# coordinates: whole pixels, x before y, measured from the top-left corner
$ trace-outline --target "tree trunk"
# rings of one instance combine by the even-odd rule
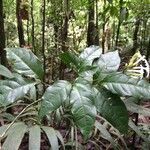
[[[27,23],[27,46],[31,45],[30,44],[30,30],[29,29],[30,23],[28,18]]]
[[[68,25],[70,24],[68,24],[70,16],[69,7],[69,0],[64,0],[64,9],[65,15],[63,24],[61,34],[61,51],[63,51],[63,52],[68,50],[67,42],[68,30]],[[60,68],[59,77],[60,79],[64,79],[64,71],[66,67],[66,65],[62,62],[61,61]]]
[[[16,0],[16,10],[17,24],[18,31],[19,41],[19,46],[21,47],[25,46],[24,32],[23,27],[22,20],[20,12],[20,8],[21,0]]]
[[[35,45],[34,31],[34,16],[33,12],[34,8],[33,9],[34,5],[34,0],[31,0],[31,18],[32,30],[31,28],[32,32],[31,30],[32,43],[32,49],[35,54],[36,54]]]
[[[87,45],[88,47],[92,45],[93,45],[97,44],[95,42],[95,25],[94,21],[96,20],[94,18],[95,14],[94,16],[95,10],[94,8],[95,0],[88,0],[88,24],[87,39]]]
[[[105,31],[106,17],[106,15],[103,15],[103,21],[102,30],[103,28],[102,33],[102,52],[104,55],[105,51],[105,36],[106,38]],[[104,0],[103,11],[105,10],[106,6],[106,0]]]
[[[147,46],[147,50],[146,59],[149,60],[150,56],[150,36],[149,38],[149,42]]]
[[[45,11],[46,4],[46,0],[43,0],[42,13],[42,18],[43,16],[42,20],[43,18],[42,23],[42,48],[43,62],[44,74],[43,78],[43,82],[45,82],[45,78],[46,68],[46,61],[45,48],[45,19],[46,15],[45,17],[46,9]]]
[[[117,30],[116,39],[115,46],[117,47],[118,46],[118,42],[120,31],[120,27],[122,22],[121,19],[121,14],[123,2],[123,0],[121,0],[119,1],[120,11],[119,20]]]
[[[137,47],[138,49],[138,40],[137,42],[138,38],[138,34],[141,21],[139,18],[137,18],[135,24],[135,29],[133,35],[133,43],[132,52],[131,50],[132,54],[136,53]]]
[[[96,21],[95,32],[96,30],[95,39],[95,45],[98,45],[99,47],[99,28],[98,23],[99,19],[98,15],[99,17],[98,10],[98,0],[95,0],[96,6]]]
[[[4,25],[4,21],[3,6],[3,0],[0,0],[0,63],[5,66],[6,66],[7,62],[6,64],[6,53],[4,49],[5,47],[5,36]]]

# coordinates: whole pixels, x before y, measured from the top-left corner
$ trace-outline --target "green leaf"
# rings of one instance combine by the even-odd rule
[[[41,130],[39,126],[37,125],[34,126],[29,129],[29,150],[40,150],[41,135]]]
[[[97,110],[102,116],[103,117],[122,133],[126,133],[128,129],[128,113],[124,103],[122,101],[119,96],[113,94],[106,89],[102,88],[96,89],[96,88],[94,89],[95,93],[95,105],[97,109]]]
[[[83,59],[78,57],[78,56],[73,53],[67,52],[64,53],[60,55],[62,56],[60,56],[62,61],[67,65],[70,67],[73,67],[74,68],[76,72],[81,73],[85,72],[86,71],[95,69],[95,67],[90,65],[89,66],[89,62]]]
[[[24,75],[27,76],[38,78],[42,80],[44,73],[42,64],[37,57],[33,54],[31,50],[23,48],[6,48],[7,53],[7,57],[9,61],[12,65],[14,70],[19,73]]]
[[[107,130],[105,126],[100,123],[101,122],[96,121],[95,124],[96,129],[98,129],[99,130],[102,137],[107,140],[115,147],[116,147],[116,145],[111,135]]]
[[[36,80],[31,80],[31,78],[29,78],[29,79],[24,77],[21,75],[17,73],[14,73],[14,76],[13,81],[14,81],[21,85],[24,85],[30,82],[34,81]]]
[[[43,99],[39,113],[40,118],[44,117],[46,115],[51,112],[56,110],[57,109],[68,99],[68,95],[69,95],[71,89],[71,85],[70,83],[66,81],[61,80],[55,83],[51,86],[48,87],[42,98]]]
[[[4,85],[10,88],[10,89],[17,88],[19,85],[20,84],[15,81],[11,80],[0,80],[0,86],[4,86]]]
[[[29,83],[31,84],[23,85],[22,85],[16,88],[11,90],[7,93],[6,100],[10,103],[12,103],[17,100],[24,97],[30,90],[31,89],[34,87],[35,83]]]
[[[27,130],[27,126],[23,123],[19,123],[17,124],[12,128],[11,128],[7,137],[3,145],[2,146],[2,150],[18,150],[20,145],[25,133]]]
[[[30,92],[31,89],[34,89],[34,85],[37,83],[26,83],[25,85],[21,85],[16,82],[17,81],[5,80],[0,80],[0,103],[5,106],[6,105],[7,105],[19,99],[24,97],[28,92]],[[4,100],[5,98],[5,102]],[[33,95],[33,92],[32,93]]]
[[[1,75],[8,78],[13,78],[14,76],[7,68],[1,65],[0,66],[0,75]]]
[[[0,106],[6,106],[8,104],[5,100],[5,96],[2,94],[0,94]]]
[[[96,113],[96,109],[93,103],[93,93],[92,93],[90,85],[86,84],[81,84],[83,83],[76,82],[73,87],[70,96],[70,101],[72,105],[71,111],[76,125],[80,128],[81,132],[86,140],[89,136],[90,132],[91,132],[94,125]]]
[[[118,94],[124,96],[130,96],[135,97],[140,99],[144,98],[142,99],[150,99],[150,84],[147,82],[143,80],[136,79],[129,76],[125,75],[121,73],[113,73],[115,74],[110,74],[106,76],[104,80],[99,83],[102,85],[112,92],[116,94]]]
[[[80,68],[80,64],[84,63],[83,62],[83,60],[81,59],[76,55],[72,52],[65,52],[61,54],[60,57],[63,62],[67,65],[69,65],[69,67],[72,66],[77,68],[78,70]]]
[[[11,90],[11,88],[5,85],[1,86],[0,87],[0,93],[4,95],[5,94]]]
[[[50,143],[51,147],[52,150],[59,150],[58,138],[57,137],[56,133],[54,129],[50,127],[46,127],[42,126],[43,131],[45,132],[47,136]]]
[[[4,95],[2,96],[5,96],[6,97],[11,90],[19,87],[20,86],[17,82],[9,80],[0,80],[0,93]]]
[[[5,134],[5,136],[2,138],[4,138],[10,133],[14,130],[15,126],[17,126],[23,123],[18,122],[16,123],[14,123],[9,129],[6,133],[5,132],[7,128],[8,128],[10,124],[4,125],[0,127],[0,138],[3,134],[4,132]]]
[[[118,51],[113,51],[115,52],[109,52],[105,54],[102,54],[99,59],[94,62],[94,65],[98,66],[100,69],[101,70],[104,72],[110,72],[117,71],[120,65],[120,61],[121,61],[119,56]]]
[[[85,62],[86,60],[87,65],[91,65],[94,59],[100,57],[100,56],[102,53],[102,49],[97,46],[91,46],[87,48],[80,54],[80,58],[82,58]]]

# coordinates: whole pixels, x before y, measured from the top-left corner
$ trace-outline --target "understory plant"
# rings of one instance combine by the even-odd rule
[[[7,48],[7,58],[9,62],[9,69],[1,65],[0,66],[0,74],[6,78],[0,81],[0,116],[3,121],[0,131],[1,148],[4,150],[17,150],[26,135],[29,139],[29,150],[36,150],[40,149],[41,143],[41,136],[45,136],[49,142],[49,146],[52,150],[72,148],[73,149],[81,149],[85,148],[86,143],[90,142],[98,149],[100,145],[100,138],[109,141],[110,147],[119,148],[121,145],[124,149],[128,149],[128,148],[123,137],[131,130],[137,133],[147,145],[150,141],[148,135],[143,134],[130,118],[129,119],[128,111],[141,114],[145,116],[150,116],[150,112],[149,109],[144,108],[137,104],[135,100],[145,101],[150,99],[150,85],[147,81],[140,78],[134,78],[118,70],[120,65],[120,58],[117,51],[109,52],[103,55],[101,49],[95,46],[91,46],[78,55],[72,52],[65,52],[60,57],[63,62],[75,72],[76,78],[70,81],[64,80],[55,81],[51,86],[43,82],[44,71],[42,64],[39,60],[29,49],[21,48]],[[10,107],[14,113],[7,113]],[[117,142],[119,138],[121,142]]]

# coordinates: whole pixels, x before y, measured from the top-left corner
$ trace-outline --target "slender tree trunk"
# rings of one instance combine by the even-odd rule
[[[46,4],[46,0],[43,0],[42,13],[43,20],[42,21],[42,48],[43,62],[44,74],[43,78],[43,82],[45,82],[45,78],[46,68],[46,61],[45,48],[45,19],[46,15],[45,17],[46,9],[45,11]]]
[[[113,29],[111,40],[112,40],[111,47],[114,47],[115,42],[114,44],[115,40],[114,41],[115,37],[115,29],[116,25],[115,24],[115,20],[112,25],[112,29]]]
[[[31,30],[32,43],[32,48],[34,53],[36,54],[35,46],[35,42],[34,33],[35,35],[34,28],[35,24],[34,26],[35,22],[34,24],[34,16],[33,12],[34,8],[34,0],[31,0],[31,18],[32,30],[31,28],[32,32]]]
[[[18,31],[19,41],[19,46],[22,47],[25,45],[24,33],[22,20],[20,12],[20,8],[21,0],[16,0],[16,10],[17,24]]]
[[[62,29],[61,35],[62,47],[62,51],[67,51],[67,48],[66,50],[67,46],[67,42],[68,30],[68,22],[70,17],[69,8],[69,0],[64,0],[64,9],[65,15],[63,24]]]
[[[106,19],[104,14],[103,19],[103,23],[102,27],[103,31],[102,36],[102,53],[105,53],[105,37],[106,37],[105,33],[105,29]],[[106,0],[104,0],[103,12],[105,10],[106,4]]]
[[[138,38],[138,34],[141,21],[139,18],[137,18],[135,23],[135,27],[133,35],[133,41],[132,54],[136,53],[136,51],[138,47],[138,40],[137,42]]]
[[[142,32],[142,37],[141,48],[142,50],[145,45],[146,43],[146,31],[148,30],[147,27],[147,20],[148,22],[147,18],[145,21],[143,18],[143,26],[144,30]]]
[[[58,37],[59,39],[59,30],[61,26],[59,22],[59,18],[61,18],[60,15],[60,10],[58,10],[58,6],[57,3],[60,2],[61,4],[60,0],[59,1],[51,0],[51,9],[53,17],[54,18],[58,18],[55,20],[49,20],[53,23],[54,35],[54,44],[55,42],[53,53],[54,54],[50,55],[51,71],[51,80],[53,81],[55,80],[56,70],[54,60],[55,60],[55,56],[57,53],[58,49],[59,45],[58,47],[59,42]]]
[[[30,23],[28,18],[27,23],[27,44],[29,47],[30,43],[30,34],[29,27]]]
[[[87,39],[87,46],[95,45],[95,25],[94,20],[95,22],[94,16],[95,12],[94,7],[94,1],[96,0],[88,0],[88,24]]]
[[[95,39],[95,45],[99,45],[99,28],[98,23],[99,19],[98,15],[99,17],[98,12],[98,0],[95,0],[96,5],[95,10],[96,8],[96,21],[95,32],[96,30]]]
[[[5,46],[5,36],[4,25],[4,21],[3,6],[3,0],[0,0],[0,64],[5,65],[3,66],[7,66],[6,51],[4,50]],[[12,113],[12,109],[10,108],[9,108],[5,111],[8,113]],[[0,76],[0,80],[2,78],[3,80],[4,78]]]
[[[146,59],[149,60],[150,56],[150,36],[149,38],[149,42],[147,46],[147,50]]]
[[[68,30],[68,25],[70,24],[68,24],[70,16],[69,7],[69,0],[64,0],[64,8],[65,16],[62,28],[61,35],[61,49],[63,52],[68,50],[67,42]],[[59,77],[60,79],[64,79],[64,71],[66,67],[66,65],[62,62],[61,61],[60,68]]]
[[[118,45],[119,36],[120,32],[120,27],[122,22],[121,18],[121,14],[123,2],[123,0],[120,0],[119,4],[120,6],[120,12],[118,25],[117,29],[116,40],[115,44],[116,48]]]
[[[5,36],[4,25],[4,21],[3,6],[3,0],[0,0],[0,63],[5,66],[6,66],[7,62],[6,64],[6,53],[4,49],[5,47]]]

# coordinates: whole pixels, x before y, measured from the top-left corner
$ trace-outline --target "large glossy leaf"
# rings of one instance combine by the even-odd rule
[[[19,73],[24,75],[32,77],[36,77],[40,79],[42,79],[44,74],[43,68],[42,64],[37,57],[33,54],[31,50],[24,48],[6,48],[7,53],[7,57],[9,61],[12,65],[14,70]]]
[[[43,99],[39,113],[39,115],[41,118],[47,114],[53,111],[54,111],[60,107],[68,98],[71,88],[71,84],[69,82],[61,80],[62,81],[59,81],[55,83],[51,86],[48,87],[44,95],[43,94]]]
[[[102,49],[97,46],[91,46],[87,48],[80,54],[80,58],[81,58],[86,61],[88,65],[91,65],[94,59],[100,57],[100,56],[102,53]]]
[[[2,94],[5,98],[11,90],[19,87],[20,86],[17,82],[9,80],[0,80],[0,94]],[[5,99],[5,101],[6,101],[6,100]]]
[[[22,85],[16,88],[11,90],[7,93],[6,100],[11,103],[19,99],[24,97],[30,90],[31,89],[34,87],[35,83],[29,83],[31,84],[23,85]]]
[[[99,59],[94,62],[94,65],[98,66],[100,69],[101,70],[105,72],[110,72],[117,71],[120,65],[120,61],[121,61],[119,56],[118,51],[113,51],[115,52],[109,52],[105,54],[102,54]]]
[[[1,75],[8,78],[13,78],[14,76],[7,68],[1,65],[0,66],[0,75]]]
[[[20,145],[25,133],[27,130],[27,126],[23,123],[19,123],[17,124],[12,128],[11,128],[5,141],[3,145],[2,146],[2,150],[18,150]]]
[[[29,129],[29,150],[40,150],[41,135],[41,131],[40,126],[36,125],[32,127]]]
[[[106,89],[102,88],[98,89],[94,89],[96,97],[95,98],[95,106],[97,107],[97,111],[109,122],[122,133],[126,133],[128,128],[128,113],[124,103],[122,101],[119,96],[113,94]]]
[[[56,133],[54,129],[50,127],[46,127],[42,126],[42,128],[47,136],[50,144],[51,145],[51,149],[54,150],[59,150],[58,138],[57,137]]]
[[[31,89],[34,89],[34,85],[37,83],[28,83],[24,82],[27,84],[20,84],[15,81],[7,80],[0,80],[0,102],[2,105],[6,105],[11,103],[19,99],[24,97],[25,95],[31,91]],[[33,91],[32,94],[34,94]],[[3,99],[4,97],[5,101]],[[36,91],[35,92],[36,94]]]
[[[95,120],[96,113],[96,109],[93,103],[93,93],[92,93],[90,85],[86,84],[87,83],[76,82],[73,87],[70,96],[70,101],[72,105],[72,109],[71,109],[74,121],[75,121],[75,123],[80,129],[85,139],[87,139],[88,138],[91,131],[93,127]]]
[[[121,73],[113,73],[115,74],[110,74],[104,77],[106,78],[99,84],[101,84],[107,88],[109,90],[116,94],[122,95],[125,96],[130,96],[138,98],[149,99],[150,99],[150,84],[147,82],[143,80],[136,79],[129,76],[125,75]]]

